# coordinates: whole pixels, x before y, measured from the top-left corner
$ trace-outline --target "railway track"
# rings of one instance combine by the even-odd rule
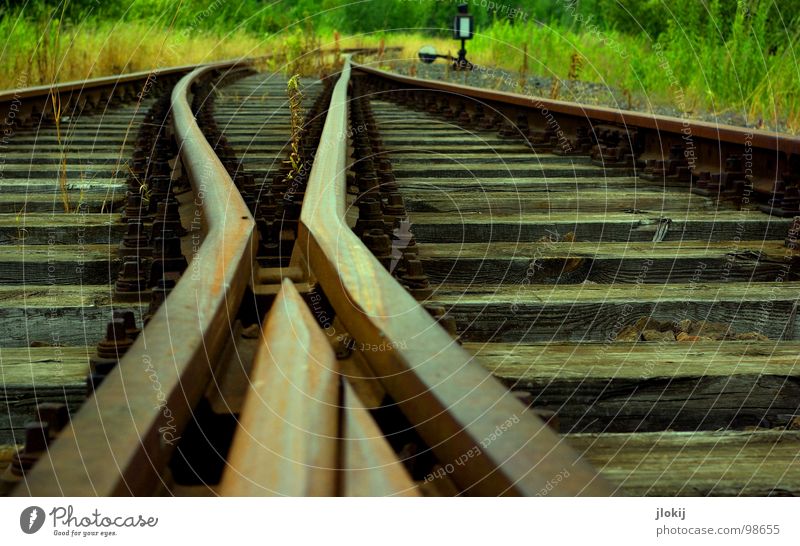
[[[2,491],[16,483],[33,460],[29,457],[15,458],[16,445],[43,446],[44,436],[55,435],[82,403],[105,369],[87,379],[92,359],[97,363],[97,348],[106,333],[113,337],[113,320],[122,320],[133,336],[148,308],[149,298],[117,298],[114,291],[123,257],[119,248],[129,231],[123,220],[129,185],[138,190],[155,171],[144,159],[150,155],[155,161],[159,148],[145,149],[153,136],[168,129],[164,122],[170,105],[160,98],[191,67],[178,68],[5,93],[0,99],[0,111],[5,119],[0,170],[0,219],[3,299],[0,320],[4,333],[0,346],[3,390],[0,429]],[[107,346],[102,357],[110,357]]]
[[[424,302],[440,307],[455,319],[460,340],[479,361],[527,402],[558,423],[564,441],[578,451],[624,495],[793,495],[798,491],[798,404],[796,320],[797,255],[785,244],[796,206],[757,179],[764,171],[745,176],[742,157],[754,135],[733,129],[718,140],[740,146],[740,156],[730,149],[721,184],[715,189],[698,188],[712,173],[676,176],[685,149],[670,150],[679,158],[655,176],[656,159],[648,160],[649,134],[592,119],[596,112],[570,112],[565,104],[551,123],[545,105],[524,109],[484,92],[408,80],[370,70],[361,86],[402,197],[431,294]],[[782,177],[798,157],[772,152],[773,170]],[[657,136],[669,151],[669,119]],[[686,123],[681,135],[709,130]],[[716,158],[705,155],[697,160],[711,166]],[[696,147],[704,149],[708,142],[695,135]]]
[[[136,339],[112,350],[125,356],[111,369],[87,365],[95,342],[77,340],[71,379],[53,379],[55,399],[84,388],[87,371],[95,390],[70,421],[42,431],[49,405],[34,416],[25,447],[10,451],[17,466],[15,495],[499,495],[766,495],[798,493],[798,401],[796,321],[796,257],[790,233],[796,203],[797,140],[605,109],[591,109],[388,74],[347,61],[340,74],[320,82],[256,73],[240,63],[196,68],[173,87],[168,109],[144,103],[163,122],[144,144],[161,143],[161,156],[126,149],[134,159],[156,156],[162,169],[143,184],[151,218],[142,218],[141,198],[127,196],[118,177],[100,183],[105,257],[127,232],[128,252],[97,264],[96,270],[139,272],[141,253],[152,272],[134,298],[113,293],[114,274],[98,275],[96,291],[112,295],[97,313],[105,323],[119,298],[149,322]],[[52,377],[33,357],[19,354],[17,369]],[[55,188],[27,174],[18,181],[57,195]],[[87,130],[113,131],[112,125],[79,116]],[[108,207],[106,192],[118,187],[122,198]],[[155,230],[147,243],[137,234],[144,228]]]

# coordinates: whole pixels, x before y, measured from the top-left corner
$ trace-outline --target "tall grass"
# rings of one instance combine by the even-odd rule
[[[248,55],[263,55],[268,45],[262,40],[243,31],[235,32],[223,37],[210,32],[196,32],[186,34],[144,22],[132,22],[121,24],[110,22],[93,22],[89,25],[64,27],[59,42],[51,39],[48,29],[24,19],[14,21],[0,18],[0,36],[5,36],[13,47],[7,47],[0,58],[0,88],[14,88],[21,80],[30,86],[50,83],[54,80],[67,81],[149,69],[158,66],[171,66]]]
[[[800,132],[800,70],[796,59],[800,41],[800,0],[784,0],[780,12],[774,0],[641,0],[621,8],[616,0],[583,0],[579,3],[521,0],[514,3],[529,12],[528,22],[509,22],[477,9],[479,35],[468,45],[470,60],[480,65],[566,80],[577,58],[582,65],[580,77],[621,91],[609,96],[635,97],[638,107],[667,103],[690,116],[700,109],[712,112],[734,112],[751,123],[773,126],[784,120],[792,132]],[[391,0],[355,3],[338,0],[294,0],[290,2],[170,0],[139,0],[131,3],[72,0],[66,7],[67,16],[52,18],[57,11],[42,0],[31,0],[28,11],[9,11],[0,17],[0,87],[7,88],[69,80],[247,55],[274,55],[270,67],[307,75],[325,63],[314,51],[321,47],[334,48],[336,29],[351,32],[339,41],[340,48],[369,45],[404,46],[398,58],[411,60],[422,45],[432,44],[442,53],[456,54],[458,44],[439,28],[447,25],[455,2],[414,2]]]
[[[799,18],[786,26],[790,31],[779,42],[769,35],[772,1],[754,0],[740,5],[729,26],[723,25],[723,9],[719,1],[672,0],[670,4],[674,18],[668,21],[666,30],[654,41],[643,34],[633,35],[613,31],[554,25],[497,23],[486,30],[482,39],[471,45],[476,55],[493,64],[518,69],[523,68],[523,44],[527,45],[530,57],[527,65],[532,72],[564,79],[568,76],[574,53],[584,59],[581,79],[600,83],[639,95],[645,103],[668,103],[689,116],[700,109],[713,113],[734,112],[751,124],[775,126],[784,121],[792,133],[800,132],[800,69],[797,58],[800,47]]]

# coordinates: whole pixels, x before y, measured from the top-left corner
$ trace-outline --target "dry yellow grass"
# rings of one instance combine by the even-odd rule
[[[161,28],[133,22],[118,26],[100,29],[72,29],[63,31],[57,44],[43,39],[39,47],[32,53],[26,48],[8,49],[0,60],[0,87],[8,89],[23,85],[32,86],[147,70],[158,67],[173,66],[246,56],[257,56],[267,54],[270,44],[243,32],[233,33],[221,39],[213,34],[174,32]]]
[[[456,55],[459,43],[446,37],[436,38],[419,33],[366,34],[337,38],[335,33],[300,29],[263,38],[241,30],[223,34],[184,29],[174,30],[141,22],[101,23],[91,28],[70,26],[47,35],[33,26],[20,36],[10,33],[6,40],[18,47],[6,47],[0,54],[0,88],[13,88],[146,70],[154,68],[242,57],[273,56],[263,68],[305,75],[320,75],[330,72],[335,63],[333,57],[319,52],[358,47],[401,46],[401,52],[392,51],[380,59],[371,58],[369,62],[386,69],[398,68],[401,60],[415,60],[422,45],[433,45],[440,54]],[[506,28],[501,25],[489,28],[481,41],[469,44],[469,59],[476,64],[497,70],[498,74],[522,72],[559,79],[567,77],[578,53],[583,63],[580,79],[619,88],[626,98],[626,106],[648,109],[652,103],[676,107],[669,82],[664,83],[663,69],[656,65],[650,47],[639,38],[615,33],[614,37],[636,60],[637,73],[633,75],[632,62],[622,62],[603,48],[592,34],[557,33],[523,27]],[[720,114],[746,111],[748,120],[762,120],[765,127],[783,124],[791,133],[800,130],[800,105],[795,91],[796,81],[790,70],[780,64],[753,93],[723,100],[696,82],[682,86],[686,99],[686,115],[691,116],[701,109]]]
[[[101,29],[72,29],[62,31],[58,44],[42,40],[40,46],[32,53],[24,48],[13,50],[7,49],[0,61],[0,88],[40,85],[148,70],[156,67],[175,66],[248,56],[255,57],[269,55],[273,57],[267,68],[309,74],[330,66],[333,60],[330,55],[320,56],[319,49],[328,51],[336,49],[336,41],[332,33],[313,40],[289,34],[262,39],[245,32],[233,32],[223,37],[195,32],[174,31],[134,22]],[[386,45],[402,47],[402,53],[392,52],[391,59],[416,59],[418,50],[424,45],[433,45],[440,53],[456,55],[458,48],[452,40],[438,39],[415,34],[392,37]],[[383,39],[376,35],[343,37],[338,40],[339,48],[364,47],[379,47]],[[477,53],[470,58],[479,63],[490,61],[489,55]],[[395,64],[387,56],[384,66],[391,69]]]

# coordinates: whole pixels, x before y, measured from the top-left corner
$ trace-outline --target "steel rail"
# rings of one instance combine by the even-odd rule
[[[777,132],[766,131],[682,118],[557,100],[522,94],[492,90],[439,81],[410,77],[370,67],[365,65],[353,63],[353,69],[358,72],[371,75],[416,89],[441,91],[489,102],[494,102],[528,108],[544,109],[553,113],[617,124],[630,128],[640,128],[656,130],[663,133],[690,134],[695,137],[734,144],[743,144],[746,136],[754,148],[759,148],[791,154],[800,154],[800,138]]]
[[[215,492],[224,496],[414,496],[420,493],[353,388],[342,374],[332,345],[293,283],[287,278],[282,281],[281,287],[267,315],[249,379],[249,386],[228,455],[226,467]]]
[[[464,492],[485,495],[510,494],[535,495],[544,489],[553,477],[568,468],[571,476],[560,483],[559,495],[610,495],[613,489],[536,417],[525,412],[525,407],[443,331],[427,312],[392,278],[344,222],[348,86],[350,70],[349,58],[335,89],[318,153],[313,166],[302,212],[298,244],[345,327],[364,346],[377,348],[364,353],[389,392]],[[187,97],[192,83],[215,69],[232,69],[236,63],[223,63],[198,68],[179,82],[172,94],[175,131],[184,165],[204,217],[205,238],[187,273],[115,370],[78,413],[14,493],[21,496],[154,494],[162,485],[162,474],[174,448],[175,434],[182,429],[199,400],[230,335],[233,318],[251,277],[256,234],[254,221],[228,175],[194,121]]]
[[[13,493],[38,496],[143,495],[153,494],[162,483],[162,473],[168,462],[176,440],[205,389],[221,352],[230,336],[231,325],[251,276],[256,234],[254,220],[234,184],[197,125],[188,98],[193,83],[215,70],[231,70],[241,65],[238,61],[212,64],[195,69],[177,84],[172,93],[173,123],[183,165],[194,189],[196,203],[202,211],[204,238],[186,273],[116,368],[105,380],[93,397],[87,400],[67,427]]]
[[[558,495],[609,495],[613,490],[603,479],[538,418],[533,415],[440,327],[423,307],[394,280],[344,221],[347,148],[348,88],[352,68],[348,57],[333,93],[319,148],[312,167],[301,215],[297,247],[301,250],[340,320],[364,350],[364,355],[388,392],[433,451],[450,476],[467,495],[538,495],[555,475],[568,468],[570,476],[559,486]]]
[[[61,115],[82,109],[87,102],[97,104],[105,97],[109,100],[115,96],[125,99],[133,99],[144,96],[148,91],[150,86],[166,81],[172,82],[205,64],[162,68],[119,75],[53,84],[0,91],[0,119],[4,119],[6,124],[24,122],[35,115],[53,116],[55,109],[61,110]],[[226,64],[238,61],[220,61]]]
[[[573,150],[570,138],[576,143],[590,134],[597,138],[598,143],[604,144],[602,134],[609,129],[616,139],[609,141],[612,147],[636,160],[631,167],[644,167],[638,173],[648,180],[656,181],[668,178],[688,186],[692,181],[692,175],[700,181],[719,173],[727,181],[746,180],[762,202],[781,192],[781,185],[788,175],[795,178],[800,171],[800,138],[786,134],[689,119],[574,103],[403,76],[362,65],[355,65],[355,70],[363,77],[373,78],[394,89],[442,94],[448,102],[460,102],[468,111],[481,103],[505,117],[513,130],[519,116],[523,114],[532,130],[557,135],[562,146],[553,147],[556,153],[563,147],[565,154]],[[613,152],[606,158],[602,147],[593,159],[599,165],[613,166],[619,160]],[[698,182],[697,188],[703,191],[703,182]]]
[[[266,318],[250,378],[250,385],[228,456],[228,461],[218,491],[225,496],[333,496],[337,494],[338,437],[340,402],[339,366],[330,343],[292,282],[285,280]]]
[[[4,90],[0,91],[0,103],[27,98],[48,96],[52,93],[65,93],[75,91],[84,91],[95,90],[99,88],[112,88],[124,84],[152,78],[175,75],[185,75],[203,65],[194,64],[163,68],[118,75],[65,82],[51,85],[45,85]]]

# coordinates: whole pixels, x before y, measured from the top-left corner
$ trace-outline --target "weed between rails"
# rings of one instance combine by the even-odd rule
[[[303,130],[303,120],[304,116],[302,107],[303,97],[299,83],[300,78],[299,74],[295,74],[287,81],[287,93],[289,104],[291,120],[291,139],[290,143],[291,151],[289,159],[291,165],[291,169],[284,181],[289,188],[294,188],[294,183],[301,174],[303,159],[300,154],[300,146]]]

